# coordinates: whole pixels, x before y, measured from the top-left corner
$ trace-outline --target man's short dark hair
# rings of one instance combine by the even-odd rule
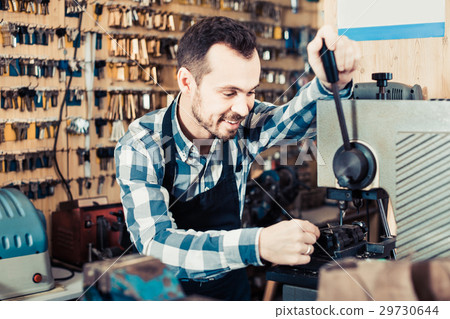
[[[249,60],[253,56],[256,45],[256,36],[250,29],[238,22],[229,18],[220,16],[206,18],[201,20],[187,30],[180,41],[177,54],[178,68],[185,67],[192,73],[198,85],[199,85],[203,76],[211,71],[208,64],[205,60],[206,55],[211,46],[215,44],[222,43],[228,46]]]

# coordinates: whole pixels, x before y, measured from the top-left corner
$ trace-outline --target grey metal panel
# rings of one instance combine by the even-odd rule
[[[450,133],[398,133],[398,139],[403,140],[407,137],[416,141],[413,143],[409,143],[405,146],[401,143],[397,144],[396,155],[396,212],[399,237],[397,243],[399,250],[398,257],[403,258],[412,255],[414,260],[423,260],[437,255],[442,256],[448,255],[450,251],[450,221],[444,216],[450,216],[450,197]]]
[[[394,209],[398,228],[397,245],[399,258],[409,257],[413,260],[423,260],[441,256],[450,256],[450,101],[397,101],[355,100],[342,102],[350,139],[368,145],[376,157],[378,170],[374,181],[365,189],[384,188],[390,196]],[[332,169],[332,160],[336,151],[342,144],[334,102],[330,101],[318,101],[317,126],[318,134],[317,141],[319,154],[324,163],[318,166],[318,186],[339,188]]]

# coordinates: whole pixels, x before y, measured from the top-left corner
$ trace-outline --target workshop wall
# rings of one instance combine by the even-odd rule
[[[56,171],[53,150],[60,170],[70,188],[73,199],[107,196],[109,204],[120,202],[119,188],[115,180],[115,172],[112,151],[118,139],[131,121],[147,112],[166,106],[177,92],[176,75],[176,44],[187,27],[203,16],[223,15],[243,21],[257,32],[261,52],[263,72],[257,98],[282,104],[293,94],[293,89],[284,94],[304,71],[306,45],[320,23],[316,2],[300,0],[295,14],[290,0],[258,1],[180,1],[154,0],[130,1],[42,0],[41,4],[25,1],[2,2],[0,9],[2,51],[0,55],[0,80],[1,98],[0,121],[0,187],[16,187],[28,196],[36,207],[44,212],[48,220],[51,213],[56,210],[59,203],[70,199]],[[92,70],[85,55],[88,44],[95,55],[95,63]],[[87,87],[86,76],[93,71],[95,76],[92,88]],[[55,137],[61,109],[62,113],[57,142],[54,149]],[[79,11],[85,9],[78,34]],[[88,41],[96,36],[97,41]]]
[[[392,40],[370,41],[359,42],[362,53],[362,60],[354,78],[356,82],[371,82],[371,73],[382,72],[389,72],[393,73],[393,81],[411,85],[417,84],[421,85],[424,90],[425,99],[450,98],[450,49],[448,43],[448,36],[450,29],[450,1],[446,0],[446,29],[444,38],[434,38],[412,39]],[[329,24],[337,27],[337,0],[325,0],[323,7],[325,24]]]

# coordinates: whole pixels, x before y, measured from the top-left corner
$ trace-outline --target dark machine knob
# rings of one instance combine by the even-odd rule
[[[336,153],[333,160],[333,170],[338,182],[341,187],[352,189],[362,189],[368,186],[374,179],[376,171],[376,165],[375,158],[370,150],[365,146],[359,143],[351,143],[351,149],[347,150],[342,146]]]
[[[338,183],[343,187],[349,187],[350,184],[359,183],[366,176],[368,167],[368,162],[363,153],[357,149],[352,149],[349,151],[340,152],[333,163],[333,166],[336,176],[338,176]]]
[[[390,99],[390,93],[385,91],[388,84],[388,80],[392,80],[392,73],[373,73],[372,75],[372,79],[376,81],[377,81],[377,85],[379,88],[379,93],[376,94],[376,98],[379,99],[383,100]]]

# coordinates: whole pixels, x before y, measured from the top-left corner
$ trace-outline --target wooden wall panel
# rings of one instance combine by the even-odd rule
[[[450,49],[448,43],[448,36],[450,29],[450,0],[446,0],[446,27],[445,36],[441,38],[408,39],[396,40],[368,41],[359,42],[362,54],[362,59],[358,70],[355,74],[355,82],[366,82],[371,81],[371,74],[377,72],[389,72],[393,73],[393,81],[399,82],[410,85],[418,84],[421,85],[428,99],[435,98],[450,98]],[[325,0],[324,5],[324,23],[329,24],[337,28],[337,20],[336,15],[337,9],[337,0]]]

